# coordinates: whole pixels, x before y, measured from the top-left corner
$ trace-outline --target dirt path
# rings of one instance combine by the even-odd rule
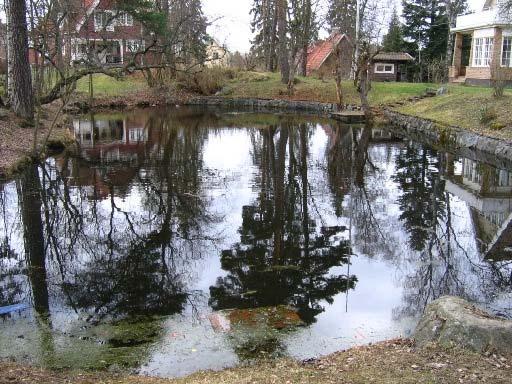
[[[349,384],[378,383],[444,383],[448,384],[459,383],[490,383],[495,384],[512,383],[512,371],[510,358],[491,355],[483,356],[468,352],[454,349],[448,351],[434,346],[416,351],[409,340],[395,340],[366,347],[362,347],[331,355],[322,359],[308,362],[296,362],[284,359],[248,367],[231,369],[219,372],[211,372],[199,373],[184,379],[169,380],[131,376],[122,376],[99,373],[54,373],[39,369],[23,367],[12,363],[0,364],[0,383],[57,383],[90,384],[94,383],[117,384],[198,384],[223,383],[227,384],[260,383],[345,383]]]

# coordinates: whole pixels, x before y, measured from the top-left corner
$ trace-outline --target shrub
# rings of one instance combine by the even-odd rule
[[[180,88],[203,95],[213,95],[222,90],[228,81],[234,79],[236,73],[231,69],[216,67],[204,68],[199,71],[190,73],[184,72],[177,73],[177,83]]]
[[[480,108],[479,115],[480,113],[480,115],[479,119],[481,124],[487,125],[488,124],[497,119],[497,114],[494,108],[487,106],[489,105],[485,105]]]

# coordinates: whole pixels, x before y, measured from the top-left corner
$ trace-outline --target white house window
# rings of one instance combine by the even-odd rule
[[[134,128],[129,130],[129,138],[130,142],[140,142],[147,141],[147,136],[146,132],[144,128]]]
[[[118,26],[133,26],[134,21],[132,15],[126,12],[120,12],[116,17]]]
[[[144,40],[137,40],[131,39],[133,40],[126,40],[126,50],[133,53],[144,51],[145,47],[145,43]]]
[[[103,30],[110,31],[114,31],[114,21],[112,16],[112,12],[106,11],[102,11],[100,12],[95,12],[94,15],[94,23],[95,31],[99,31]]]
[[[483,38],[474,38],[473,59],[473,66],[478,67],[489,67],[492,59],[493,46],[494,44],[494,38],[490,37]]]
[[[394,73],[394,64],[390,64],[378,63],[375,66],[375,73],[391,74]]]
[[[501,64],[502,66],[511,67],[512,65],[512,36],[506,36],[503,38],[502,53]]]

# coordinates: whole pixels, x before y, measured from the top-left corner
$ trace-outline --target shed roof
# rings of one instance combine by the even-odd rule
[[[372,59],[375,61],[414,61],[414,58],[409,54],[405,52],[383,52],[378,54]]]

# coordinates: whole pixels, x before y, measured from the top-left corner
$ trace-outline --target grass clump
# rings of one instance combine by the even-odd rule
[[[235,78],[235,70],[218,67],[213,67],[211,68],[205,68],[200,71],[192,73],[180,72],[177,76],[176,80],[179,88],[205,96],[214,95],[222,90],[226,85],[228,81]]]
[[[480,117],[479,119],[481,124],[486,125],[496,120],[498,116],[495,109],[487,104],[486,104],[481,107],[479,111]]]

